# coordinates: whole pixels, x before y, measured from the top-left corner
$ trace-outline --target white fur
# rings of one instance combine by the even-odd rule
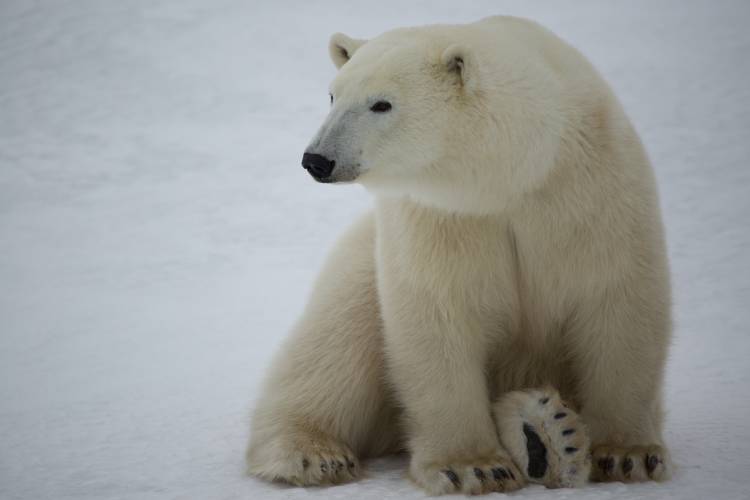
[[[519,487],[522,482],[480,487],[469,476],[475,466],[504,462],[509,456],[500,443],[490,403],[508,391],[551,384],[581,412],[595,450],[608,446],[625,451],[649,445],[661,450],[661,392],[664,362],[670,335],[670,286],[654,176],[638,137],[605,82],[577,51],[535,23],[516,18],[493,17],[474,24],[398,29],[366,42],[335,34],[331,44],[332,59],[341,70],[331,86],[335,104],[309,149],[334,159],[344,181],[357,180],[375,195],[375,211],[361,220],[341,239],[325,266],[305,313],[277,358],[254,416],[248,457],[250,473],[305,485],[349,479],[332,473],[314,478],[291,474],[289,462],[301,456],[343,455],[374,456],[405,447],[411,452],[410,476],[430,493],[450,492],[457,487],[440,472],[447,469],[461,470],[459,488],[468,493]],[[393,109],[384,115],[367,112],[372,101],[387,98]]]

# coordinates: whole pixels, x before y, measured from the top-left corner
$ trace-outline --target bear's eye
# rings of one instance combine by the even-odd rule
[[[388,112],[392,107],[392,106],[389,102],[385,101],[379,101],[372,105],[370,109],[370,110],[377,113],[381,113]]]
[[[329,94],[330,100],[330,104],[333,104],[334,99],[332,94]]]

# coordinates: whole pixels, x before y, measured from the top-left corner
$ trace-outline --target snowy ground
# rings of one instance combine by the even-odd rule
[[[367,480],[326,490],[299,490],[264,484],[241,475],[248,416],[269,357],[304,304],[313,276],[336,235],[371,202],[359,187],[324,186],[313,183],[298,165],[302,150],[328,109],[327,84],[335,72],[325,49],[329,34],[339,30],[364,38],[399,25],[470,21],[494,13],[525,15],[543,23],[583,50],[612,83],[650,150],[660,183],[674,277],[677,330],[668,370],[668,440],[679,468],[673,481],[664,485],[593,485],[578,491],[521,490],[515,498],[624,498],[727,499],[750,498],[750,331],[750,165],[750,4],[743,1],[699,2],[463,2],[343,1],[338,4],[191,0],[98,1],[94,0],[1,1],[0,14],[0,499],[298,498],[422,498],[422,494],[402,478],[403,459],[372,462]]]

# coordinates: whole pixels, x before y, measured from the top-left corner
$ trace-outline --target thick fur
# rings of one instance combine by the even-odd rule
[[[337,161],[331,181],[359,181],[375,196],[375,208],[344,235],[327,261],[305,312],[276,359],[254,415],[247,458],[251,474],[303,485],[346,481],[359,474],[359,459],[405,448],[411,453],[410,476],[429,493],[507,491],[523,485],[518,468],[497,432],[509,415],[493,415],[492,402],[510,391],[551,385],[580,413],[594,452],[593,480],[633,480],[666,478],[670,464],[662,440],[662,376],[670,333],[670,287],[664,240],[653,173],[636,133],[606,83],[577,51],[533,22],[499,16],[472,24],[394,30],[368,42],[334,34],[330,53],[340,72],[331,86],[333,109],[308,150]],[[371,102],[386,99],[394,105],[389,113],[369,113]]]

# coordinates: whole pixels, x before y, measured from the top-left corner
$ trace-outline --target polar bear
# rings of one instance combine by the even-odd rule
[[[361,183],[374,197],[375,207],[344,234],[327,259],[305,311],[275,359],[253,417],[247,459],[249,474],[303,486],[340,483],[361,475],[360,459],[408,450],[410,455],[409,476],[428,493],[510,491],[533,481],[552,487],[580,485],[585,481],[665,480],[671,467],[662,437],[662,379],[671,326],[669,273],[654,174],[637,135],[608,86],[581,54],[538,24],[514,17],[492,17],[467,25],[439,25],[393,30],[369,41],[333,34],[329,53],[339,71],[330,87],[331,111],[303,156],[303,166],[315,180],[325,183]]]

